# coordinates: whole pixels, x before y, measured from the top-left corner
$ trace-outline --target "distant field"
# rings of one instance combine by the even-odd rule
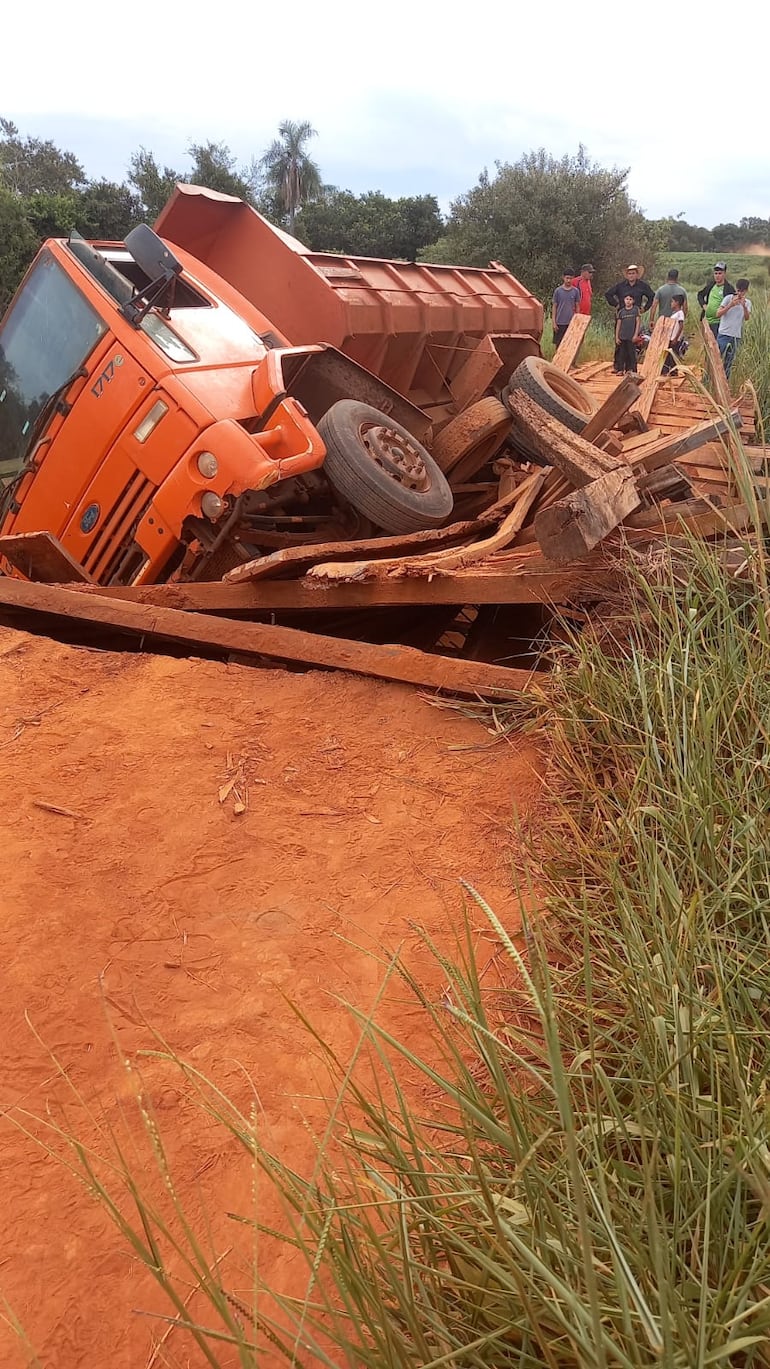
[[[727,263],[728,278],[733,284],[738,277],[748,277],[752,287],[767,291],[770,286],[770,252],[765,256],[734,253],[720,254],[696,252],[682,253],[662,253],[659,259],[658,278],[652,282],[655,286],[665,279],[667,270],[675,266],[679,270],[681,283],[688,291],[700,289],[712,273],[715,260],[722,259]]]

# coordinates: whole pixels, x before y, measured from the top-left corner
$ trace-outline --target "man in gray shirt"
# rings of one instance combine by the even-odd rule
[[[687,296],[678,282],[679,274],[678,269],[672,268],[667,272],[667,282],[656,290],[650,312],[650,327],[652,328],[658,315],[663,318],[671,317],[675,309],[672,301],[675,295],[681,293],[685,293],[685,300],[683,311],[686,318],[688,311]]]
[[[572,319],[579,308],[580,300],[580,292],[578,288],[572,285],[573,270],[565,270],[563,274],[563,283],[554,292],[552,300],[552,310],[553,340],[556,347],[560,344]]]

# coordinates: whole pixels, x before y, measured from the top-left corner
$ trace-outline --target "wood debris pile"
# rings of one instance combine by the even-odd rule
[[[2,613],[45,614],[134,636],[263,663],[284,662],[341,669],[458,692],[509,693],[531,685],[533,671],[476,659],[446,648],[461,619],[480,620],[486,605],[573,605],[595,583],[597,600],[610,572],[601,545],[620,528],[626,543],[649,546],[683,527],[704,537],[741,531],[755,515],[744,498],[752,486],[763,493],[770,449],[756,445],[753,395],[730,396],[711,330],[704,328],[709,390],[687,372],[661,375],[672,321],[657,321],[639,376],[614,377],[608,364],[574,365],[589,319],[576,317],[554,359],[555,399],[544,406],[536,389],[511,385],[500,399],[485,398],[439,432],[432,452],[454,488],[455,512],[452,524],[432,531],[285,548],[238,566],[221,581],[122,588],[85,585],[62,549],[44,534],[28,534],[2,550],[22,568],[34,537],[38,583],[0,579]],[[569,401],[577,394],[583,411]]]

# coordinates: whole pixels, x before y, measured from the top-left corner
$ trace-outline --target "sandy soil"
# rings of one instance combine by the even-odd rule
[[[132,1137],[132,1082],[120,1060],[155,1044],[154,1031],[247,1107],[255,1091],[263,1138],[302,1172],[309,1172],[324,1111],[317,1053],[286,999],[299,1005],[347,1060],[357,1033],[339,998],[370,1008],[382,976],[382,955],[399,946],[431,996],[439,996],[443,978],[420,944],[416,923],[449,950],[461,918],[460,877],[475,883],[511,927],[518,919],[510,881],[509,825],[514,803],[526,814],[539,795],[539,756],[529,743],[486,748],[487,734],[455,713],[434,709],[408,688],[320,673],[302,675],[210,663],[87,651],[0,629],[0,782],[4,808],[0,948],[4,971],[0,1010],[4,1237],[0,1265],[0,1293],[23,1325],[44,1369],[129,1369],[201,1363],[176,1330],[152,1358],[164,1324],[142,1312],[169,1310],[98,1205],[66,1170],[9,1119],[50,1114],[92,1142],[105,1123]],[[222,1263],[230,1287],[249,1286],[225,1212],[248,1210],[253,1175],[236,1143],[202,1119],[190,1093],[165,1061],[142,1066],[180,1194],[195,1213],[205,1207],[216,1252],[235,1249]],[[424,1028],[418,1010],[392,989],[383,1010],[387,1024],[418,1045]],[[10,1369],[33,1362],[12,1331],[0,1323],[0,1363]],[[272,1282],[290,1290],[298,1277],[295,1260],[270,1252]],[[258,1195],[260,1217],[281,1220],[276,1200],[262,1183]]]

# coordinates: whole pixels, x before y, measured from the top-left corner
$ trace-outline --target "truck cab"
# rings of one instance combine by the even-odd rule
[[[0,327],[0,537],[45,531],[94,583],[137,585],[175,578],[216,578],[236,564],[296,536],[309,540],[352,531],[373,512],[386,532],[434,525],[448,517],[452,504],[448,486],[422,446],[430,425],[419,409],[350,359],[321,343],[292,348],[256,306],[207,266],[142,225],[122,243],[89,243],[78,236],[48,241],[35,258]],[[370,412],[351,433],[331,421],[335,407],[352,401]],[[338,457],[358,474],[330,483],[323,471],[330,434]],[[372,481],[391,493],[390,509],[366,492]]]

